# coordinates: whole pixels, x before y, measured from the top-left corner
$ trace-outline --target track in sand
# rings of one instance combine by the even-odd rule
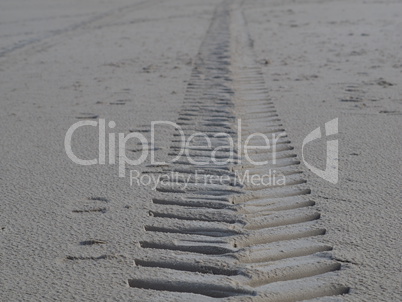
[[[320,215],[316,210],[314,202],[309,199],[310,190],[298,168],[299,164],[269,96],[260,68],[255,61],[252,46],[241,9],[241,4],[225,1],[218,5],[208,31],[199,51],[187,89],[186,97],[177,122],[186,134],[201,132],[211,137],[212,146],[208,146],[203,138],[199,140],[196,147],[187,146],[186,152],[198,163],[210,159],[214,148],[221,147],[213,155],[225,164],[200,165],[183,157],[169,166],[150,169],[147,173],[164,174],[173,172],[190,182],[186,187],[168,181],[156,188],[158,193],[149,212],[149,224],[144,226],[147,233],[152,233],[152,239],[145,238],[139,245],[148,251],[147,256],[135,259],[136,271],[128,281],[129,287],[153,290],[197,294],[201,302],[213,298],[222,298],[226,301],[278,301],[285,302],[306,300],[319,301],[326,299],[337,302],[349,289],[344,284],[338,283],[336,271],[341,268],[341,264],[331,258],[331,247],[321,243],[316,239],[325,234],[325,230],[316,225]],[[229,145],[228,137],[216,133],[226,133],[242,142],[251,134],[256,132],[277,137],[276,150],[256,150],[251,157],[256,161],[268,161],[268,165],[260,166],[247,163],[242,152],[233,155],[225,146]],[[255,186],[236,183],[237,174],[262,175],[271,169],[273,180],[276,175],[285,175],[286,185],[273,184]],[[199,184],[194,176],[197,170],[197,177],[225,177],[228,181],[224,184]],[[181,148],[180,137],[174,137],[170,147],[170,154],[173,158]],[[159,277],[161,271],[168,272],[169,278]],[[243,122],[240,130],[237,123],[238,118]]]

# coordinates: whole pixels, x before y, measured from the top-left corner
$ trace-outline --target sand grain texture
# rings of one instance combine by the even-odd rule
[[[1,182],[0,242],[1,248],[0,301],[217,301],[401,301],[401,188],[402,68],[402,4],[397,1],[247,1],[121,0],[110,2],[98,0],[58,3],[48,0],[34,0],[27,3],[6,0],[0,3],[0,40],[1,134],[0,138]],[[237,133],[236,118],[244,119],[243,137],[252,132],[280,133],[286,128],[286,136],[280,142],[280,171],[287,175],[289,182],[285,188],[211,186],[201,188],[193,183],[186,188],[130,186],[128,177],[119,179],[117,165],[78,166],[65,155],[63,142],[66,131],[74,122],[99,118],[115,121],[114,133],[148,132],[151,121],[164,120],[180,123],[188,134],[194,131]],[[333,118],[339,118],[339,182],[336,186],[319,178],[300,163],[302,142],[308,133]],[[249,169],[257,175],[265,172],[258,167],[239,165],[234,157],[225,167],[197,167],[184,160],[172,166],[150,167],[148,160],[137,168],[143,172],[153,174],[176,171],[185,177],[199,168],[206,174],[226,175],[233,180],[233,172]],[[82,159],[98,156],[97,132],[86,126],[73,139],[74,150]],[[171,158],[180,146],[172,129],[163,129],[155,147],[161,159]],[[322,169],[325,165],[325,140],[306,148],[306,159]],[[211,155],[206,150],[189,150],[192,155],[202,159]],[[141,151],[136,144],[127,144],[127,154]],[[260,153],[255,158],[271,158],[270,153]],[[223,149],[218,155],[225,159],[228,153]],[[213,142],[222,145],[222,138]]]

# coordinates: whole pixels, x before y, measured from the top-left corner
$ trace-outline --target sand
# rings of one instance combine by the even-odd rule
[[[220,6],[217,0],[197,1],[172,0],[160,1],[73,1],[68,4],[45,0],[34,0],[29,3],[5,0],[0,3],[1,171],[1,242],[0,301],[216,301],[213,292],[229,301],[289,301],[398,301],[402,300],[401,283],[401,162],[402,90],[400,80],[402,70],[401,3],[397,1],[250,1]],[[221,103],[210,103],[223,121],[241,117],[249,123],[245,131],[257,132],[266,127],[284,127],[288,136],[283,142],[301,161],[303,139],[313,130],[336,118],[339,124],[339,182],[334,184],[319,178],[302,163],[296,168],[303,173],[289,178],[299,190],[309,189],[308,201],[315,202],[293,210],[289,205],[306,202],[305,193],[261,206],[268,212],[284,207],[275,220],[264,220],[247,200],[235,199],[238,206],[219,213],[212,209],[198,211],[196,201],[205,204],[209,199],[217,204],[225,202],[212,196],[222,188],[207,186],[207,200],[196,199],[191,203],[191,184],[185,190],[186,207],[165,205],[178,193],[155,191],[144,185],[130,185],[129,170],[135,169],[141,172],[160,172],[167,167],[149,167],[150,161],[126,169],[126,177],[120,177],[117,163],[81,167],[66,155],[64,143],[66,132],[76,122],[103,119],[117,123],[108,133],[147,133],[151,121],[189,122],[188,129],[195,121],[204,126],[213,117],[202,111],[190,116],[191,108],[198,108],[188,96],[191,91],[197,97],[213,91],[204,81],[202,68],[227,63],[225,58],[211,56],[210,47],[215,43],[230,56],[231,84],[223,78],[212,80],[228,86],[221,91]],[[233,242],[216,243],[222,235],[232,235],[227,227],[231,219],[244,221],[232,227],[248,237],[236,237],[237,245],[252,255],[263,240],[262,257],[276,259],[283,251],[309,248],[316,251],[280,261],[249,264],[240,259],[240,264],[219,256],[200,256],[180,250],[192,236],[150,231],[149,225],[182,230],[189,226],[201,232],[217,232],[209,244],[233,251]],[[94,127],[81,127],[75,134],[72,142],[75,154],[82,159],[98,158],[98,133]],[[305,148],[306,160],[322,170],[325,166],[325,140],[318,140]],[[173,128],[159,129],[155,148],[160,159],[166,159],[174,143]],[[284,238],[302,230],[304,223],[312,224],[316,230],[326,230],[325,234],[287,242],[267,244],[269,238]],[[253,286],[244,276],[231,276],[224,268],[238,265],[269,280]],[[260,115],[262,106],[272,104],[282,124],[262,124],[269,116]],[[260,95],[271,102],[251,105],[243,99]],[[226,122],[216,121],[207,131],[224,129]],[[140,148],[133,143],[126,143],[126,153]],[[328,275],[330,287],[318,274],[321,269]],[[260,198],[271,194],[273,189],[264,188]],[[174,239],[178,250],[169,249],[168,242]],[[351,288],[346,295],[334,295],[343,288]],[[146,260],[155,262],[157,267],[142,265]],[[285,271],[283,279],[268,279],[279,274]],[[197,82],[199,86],[192,90],[186,85]],[[246,74],[253,79],[249,83],[242,78]],[[159,198],[164,200],[161,205],[151,201]],[[225,191],[233,193],[233,187],[225,186]],[[157,268],[164,265],[182,269]],[[281,224],[282,229],[275,229],[274,223]],[[301,226],[289,222],[294,218]],[[283,163],[294,169],[285,158]],[[178,265],[180,261],[194,266]],[[161,290],[141,289],[146,286]],[[200,255],[207,252],[202,245]]]

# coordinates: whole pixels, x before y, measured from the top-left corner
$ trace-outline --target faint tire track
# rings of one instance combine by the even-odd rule
[[[137,9],[154,5],[164,0],[146,0],[142,1],[107,11],[92,17],[84,21],[79,22],[68,26],[61,29],[53,30],[44,34],[28,39],[23,40],[10,46],[2,47],[0,51],[0,58],[4,57],[9,54],[29,46],[38,44],[58,36],[78,30],[86,27],[92,24],[110,17],[116,18],[118,16],[122,13],[127,13],[134,9]]]

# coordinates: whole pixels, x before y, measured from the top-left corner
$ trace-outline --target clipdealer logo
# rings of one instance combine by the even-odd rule
[[[223,132],[215,134],[211,137],[204,133],[200,132],[194,133],[187,138],[180,126],[175,123],[168,121],[155,121],[151,122],[151,137],[150,142],[141,132],[121,133],[110,133],[106,134],[106,123],[105,119],[99,119],[99,121],[81,121],[74,124],[69,128],[65,136],[64,145],[67,156],[75,163],[79,165],[106,165],[106,140],[108,143],[108,165],[116,164],[116,146],[118,155],[119,177],[125,177],[126,165],[136,166],[142,164],[150,155],[151,165],[163,165],[167,162],[160,162],[155,159],[155,143],[156,125],[171,126],[180,133],[181,147],[177,156],[169,161],[169,163],[174,163],[184,156],[188,159],[189,163],[197,165],[207,165],[211,164],[220,165],[225,165],[232,161],[235,155],[244,154],[244,158],[247,162],[256,166],[260,166],[268,164],[269,160],[261,161],[254,161],[251,157],[250,150],[271,150],[273,157],[272,163],[276,164],[276,147],[278,140],[286,133],[273,134],[271,138],[261,133],[255,133],[251,134],[245,139],[243,145],[241,137],[241,119],[238,120],[238,127],[239,133],[236,144],[234,139],[228,134]],[[88,159],[82,159],[77,157],[74,152],[72,146],[72,137],[77,129],[84,126],[98,127],[99,145],[98,158]],[[204,141],[203,147],[207,146],[211,152],[211,157],[203,161],[195,160],[190,154],[190,149],[194,148],[194,144],[201,139],[205,140]],[[129,140],[135,140],[139,141],[142,147],[141,155],[135,159],[128,158],[126,152],[126,145]],[[227,145],[213,148],[212,138],[226,138]],[[227,158],[223,160],[216,155],[222,149],[229,150]],[[263,145],[251,145],[253,138],[256,138],[263,142]],[[108,121],[108,128],[113,129],[117,124],[113,121]],[[236,159],[241,163],[242,157]],[[151,146],[150,150],[147,146]]]
[[[254,166],[275,165],[276,161],[277,144],[280,138],[286,136],[285,132],[268,136],[262,133],[253,133],[244,138],[241,133],[242,122],[239,118],[237,122],[237,137],[233,138],[230,134],[222,132],[210,135],[200,132],[196,132],[187,137],[182,129],[178,124],[168,121],[151,121],[150,140],[140,132],[122,133],[115,133],[110,130],[116,127],[114,120],[107,123],[104,118],[97,121],[80,121],[74,124],[67,130],[64,141],[64,145],[67,156],[76,164],[85,166],[94,165],[118,165],[118,177],[126,177],[126,166],[138,166],[150,158],[151,165],[164,165],[176,162],[184,155],[189,163],[199,166],[208,165],[226,165],[234,160],[236,155],[236,162],[241,165],[243,161]],[[338,183],[338,140],[331,140],[327,142],[326,170],[320,170],[306,161],[304,155],[304,148],[308,143],[321,138],[321,130],[319,126],[307,135],[302,144],[302,159],[307,168],[323,179],[334,184]],[[180,148],[177,155],[167,163],[155,160],[155,144],[156,126],[170,127],[179,132],[180,140]],[[79,158],[74,152],[72,144],[72,138],[76,130],[82,127],[96,127],[98,136],[98,158],[88,159]],[[126,153],[126,144],[131,140],[136,140],[141,146],[140,156],[134,159],[128,157]],[[210,152],[210,157],[201,161],[191,157],[190,150],[195,147],[201,147]],[[338,133],[338,118],[325,123],[325,133],[327,137]],[[263,151],[271,152],[271,160],[258,161],[252,160],[252,154]],[[213,147],[212,139],[221,138],[228,144]],[[130,184],[134,180],[139,179],[139,175],[135,176],[138,171],[130,171]],[[271,180],[275,175],[281,174],[270,170],[268,174]],[[217,156],[219,152],[225,150],[225,158]],[[204,142],[201,146],[194,145],[201,140]],[[251,145],[257,140],[258,144]],[[157,182],[162,182],[161,177]]]

